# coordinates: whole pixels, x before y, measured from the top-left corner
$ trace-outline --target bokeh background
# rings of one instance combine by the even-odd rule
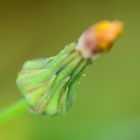
[[[122,38],[118,40],[111,52],[97,60],[94,63],[86,72],[87,76],[81,80],[81,82],[76,91],[77,95],[77,99],[71,110],[67,114],[62,117],[37,117],[27,112],[22,116],[15,119],[1,126],[0,127],[0,140],[54,140],[58,139],[65,140],[140,140],[140,16],[140,0],[134,0],[68,0],[63,1],[51,0],[41,0],[37,1],[28,0],[12,1],[0,1],[0,110],[13,103],[21,98],[20,94],[15,83],[17,74],[24,62],[29,59],[52,56],[56,54],[67,44],[77,40],[80,34],[92,24],[103,19],[119,19],[124,22],[125,32]]]

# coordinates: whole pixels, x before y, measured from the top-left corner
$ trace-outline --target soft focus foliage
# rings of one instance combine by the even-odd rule
[[[39,1],[12,1],[8,0],[4,2],[0,1],[0,15],[1,19],[0,24],[0,92],[0,108],[2,108],[21,98],[21,97],[15,83],[16,76],[22,65],[26,60],[43,57],[49,57],[56,54],[67,44],[76,40],[82,32],[93,23],[105,19],[119,19],[124,21],[125,29],[125,34],[115,45],[111,52],[96,61],[87,72],[87,75],[81,82],[76,92],[78,97],[72,109],[65,116],[52,118],[50,117],[36,117],[28,113],[21,117],[13,121],[8,123],[0,128],[0,139],[7,140],[29,140],[48,139],[53,140],[57,139],[66,140],[79,140],[94,140],[139,140],[140,136],[139,129],[140,131],[140,89],[139,85],[140,81],[140,68],[139,64],[140,56],[139,54],[140,50],[139,34],[140,30],[140,20],[139,16],[140,10],[139,6],[140,2],[137,0],[130,1],[126,0],[111,0],[101,1],[97,0],[57,1],[53,0]]]

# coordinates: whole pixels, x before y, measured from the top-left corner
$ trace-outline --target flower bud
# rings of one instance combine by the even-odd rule
[[[72,43],[68,45],[57,55],[53,57],[47,59],[47,58],[40,59],[28,61],[23,65],[22,69],[19,73],[17,79],[17,84],[22,94],[25,99],[29,104],[34,111],[38,114],[57,115],[63,114],[70,109],[73,103],[74,99],[74,93],[75,87],[79,81],[80,77],[82,76],[85,69],[91,61],[91,58],[97,55],[108,51],[111,47],[114,42],[122,32],[122,24],[118,21],[111,22],[107,21],[102,21],[89,28],[86,32],[82,34],[78,42],[79,43]]]
[[[78,43],[77,50],[81,51],[82,55],[86,58],[90,58],[103,53],[109,51],[112,46],[112,45],[115,41],[122,33],[122,23],[119,21],[111,21],[113,22],[107,21],[102,21],[98,23],[89,28],[86,32],[83,33],[79,39]]]

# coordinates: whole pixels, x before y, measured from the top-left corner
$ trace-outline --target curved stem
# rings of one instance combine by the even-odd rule
[[[0,112],[0,125],[9,121],[15,118],[20,115],[22,115],[26,110],[27,112],[28,106],[27,102],[23,99],[22,99],[20,100],[14,104],[8,107],[1,111]]]

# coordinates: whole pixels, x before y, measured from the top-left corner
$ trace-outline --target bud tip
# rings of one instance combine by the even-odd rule
[[[92,26],[85,32],[83,33],[79,39],[78,44],[78,45],[77,49],[82,52],[83,56],[86,58],[92,57],[94,55],[98,54],[98,55],[102,53],[106,52],[111,49],[114,42],[115,42],[118,37],[122,35],[123,31],[123,26],[122,22],[118,21],[119,20],[111,21],[105,20],[100,22],[99,22]]]

